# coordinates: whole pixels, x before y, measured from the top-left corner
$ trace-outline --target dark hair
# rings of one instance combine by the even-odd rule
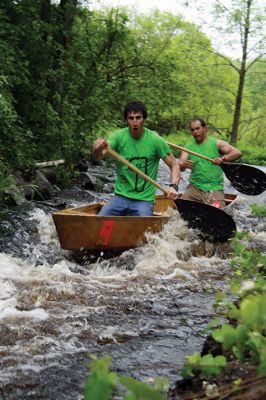
[[[148,118],[147,117],[147,111],[146,107],[143,102],[137,101],[132,101],[128,103],[127,103],[124,109],[124,119],[127,120],[128,113],[135,112],[133,113],[140,112],[141,112],[143,116],[144,119]]]
[[[200,122],[202,127],[206,127],[206,122],[201,118],[195,117],[191,119],[189,123],[189,128],[190,128],[192,123],[198,121]]]

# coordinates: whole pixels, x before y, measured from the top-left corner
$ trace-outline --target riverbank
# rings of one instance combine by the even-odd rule
[[[243,232],[234,239],[231,264],[233,274],[230,280],[231,295],[221,292],[216,294],[214,307],[218,318],[213,320],[209,325],[219,328],[211,328],[211,334],[204,343],[201,355],[187,356],[182,371],[186,378],[178,382],[173,390],[169,390],[169,400],[204,399],[208,398],[217,399],[262,400],[266,398],[266,332],[265,317],[266,295],[266,262],[265,247],[262,253],[252,245],[252,238],[249,233]],[[265,218],[266,207],[257,211]],[[219,318],[224,321],[219,323]]]
[[[245,364],[235,360],[228,363],[224,372],[215,378],[206,378],[199,376],[189,379],[178,381],[175,388],[170,390],[167,397],[170,400],[204,400],[208,399],[219,400],[265,400],[266,396],[266,377],[258,377],[255,367],[246,362]]]

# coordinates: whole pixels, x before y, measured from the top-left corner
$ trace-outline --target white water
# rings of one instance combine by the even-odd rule
[[[38,225],[38,240],[36,244],[24,243],[23,260],[0,252],[0,352],[1,356],[0,399],[76,399],[82,397],[82,386],[88,374],[85,364],[89,362],[92,353],[100,357],[107,354],[112,356],[114,368],[123,373],[145,380],[158,376],[167,376],[172,383],[179,375],[184,356],[200,350],[204,339],[201,332],[211,318],[213,295],[215,291],[225,288],[225,277],[230,275],[229,245],[213,245],[199,241],[195,232],[186,228],[185,222],[179,221],[175,212],[170,222],[160,234],[150,235],[146,245],[126,252],[114,259],[105,260],[100,258],[93,263],[81,266],[70,260],[68,251],[61,251],[50,213],[36,208],[29,218]],[[238,227],[250,230],[253,241],[266,250],[265,219],[258,219],[251,214],[246,198],[241,197],[232,213]],[[56,252],[58,260],[51,264],[46,257],[49,252]],[[263,205],[265,200],[264,194],[261,199]]]

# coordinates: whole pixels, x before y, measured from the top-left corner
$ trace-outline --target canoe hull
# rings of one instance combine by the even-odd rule
[[[152,232],[159,232],[168,220],[168,218],[158,217],[134,217],[134,221],[128,220],[131,217],[86,217],[86,222],[83,217],[78,215],[64,216],[58,221],[57,216],[54,216],[54,220],[62,249],[77,250],[107,249],[114,248],[128,248],[135,247],[145,241],[145,233],[149,231]]]
[[[146,242],[146,236],[147,232],[156,233],[162,230],[163,226],[170,220],[166,213],[168,208],[176,208],[175,203],[167,199],[163,196],[157,196],[154,211],[154,215],[150,217],[115,216],[105,217],[96,215],[104,203],[96,203],[82,207],[67,209],[53,213],[53,217],[61,247],[68,250],[102,250],[123,249],[132,248],[138,246],[142,243]],[[236,198],[232,195],[231,202]]]
[[[161,215],[156,215],[149,217],[130,217],[132,216],[106,217],[98,216],[97,213],[103,204],[97,203],[88,206],[58,211],[52,215],[55,224],[61,247],[70,250],[99,250],[127,248],[135,247],[146,241],[146,233],[151,232],[155,233],[161,231],[164,224],[168,222],[169,217]],[[158,200],[154,209],[155,213],[162,213],[166,211],[168,207],[174,208],[175,204],[170,200],[166,199],[162,196]]]

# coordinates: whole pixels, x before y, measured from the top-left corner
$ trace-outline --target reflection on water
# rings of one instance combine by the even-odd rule
[[[14,226],[13,235],[6,244],[7,251],[0,253],[0,361],[1,365],[0,384],[0,399],[82,399],[82,387],[88,372],[86,365],[90,360],[90,354],[101,356],[108,354],[112,356],[114,370],[144,380],[157,376],[167,376],[172,384],[178,378],[184,356],[200,350],[204,339],[203,329],[208,323],[212,315],[213,292],[226,288],[225,277],[230,276],[230,244],[213,244],[200,242],[195,231],[188,229],[174,212],[170,222],[160,234],[149,235],[148,243],[136,249],[132,249],[112,259],[97,257],[82,265],[75,263],[69,251],[61,251],[51,217],[51,208],[38,207],[27,208],[11,220]],[[245,198],[241,197],[231,211],[239,229],[247,229],[251,231],[254,243],[258,243],[263,252],[266,248],[265,220],[254,217],[251,213]],[[86,201],[85,197],[74,200],[68,200],[79,203]],[[14,244],[10,248],[8,242]]]

